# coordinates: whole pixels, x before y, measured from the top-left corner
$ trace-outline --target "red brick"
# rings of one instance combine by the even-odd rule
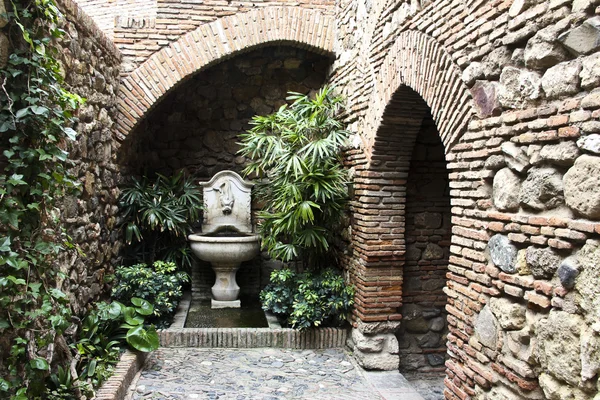
[[[554,116],[551,116],[551,117],[547,119],[547,124],[549,127],[553,127],[560,126],[567,124],[569,120],[569,116],[567,115],[558,115]]]
[[[528,291],[527,293],[526,291],[524,298],[529,302],[537,305],[545,309],[550,307],[551,303],[549,298],[543,295],[538,294],[534,291]]]

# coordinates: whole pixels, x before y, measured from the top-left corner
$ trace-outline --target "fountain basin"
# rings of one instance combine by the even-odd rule
[[[240,289],[236,281],[236,274],[242,262],[251,260],[259,254],[261,238],[260,235],[236,233],[237,234],[193,234],[188,236],[191,248],[194,254],[200,259],[204,261],[210,262],[216,276],[215,283],[211,290],[213,298],[213,307],[232,307],[239,308],[240,304],[238,298]]]
[[[225,234],[221,235],[217,234],[192,234],[188,236],[192,250],[197,257],[204,261],[222,263],[239,263],[250,260],[256,256],[259,252],[261,239],[260,235],[254,234],[248,234],[237,233],[233,234]]]

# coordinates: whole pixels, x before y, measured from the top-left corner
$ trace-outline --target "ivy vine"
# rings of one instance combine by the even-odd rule
[[[82,98],[65,90],[56,40],[65,35],[59,24],[60,12],[54,0],[35,0],[30,2],[14,0],[7,14],[9,24],[5,27],[11,46],[11,54],[7,64],[0,72],[0,192],[0,398],[28,399],[41,397],[45,390],[45,382],[50,374],[52,365],[72,366],[74,357],[65,337],[73,334],[72,317],[66,294],[61,290],[61,283],[65,278],[56,264],[57,254],[74,248],[61,225],[57,203],[61,197],[78,190],[77,182],[68,172],[70,165],[67,149],[77,134],[70,126],[75,122],[74,112],[83,102]]]

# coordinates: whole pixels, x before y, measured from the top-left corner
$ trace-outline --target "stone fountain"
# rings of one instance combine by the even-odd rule
[[[251,191],[253,184],[244,180],[236,173],[232,171],[221,171],[214,175],[210,181],[200,184],[203,188],[203,194],[205,209],[203,215],[202,232],[188,236],[192,250],[197,257],[204,261],[210,262],[216,277],[215,285],[211,288],[212,296],[212,308],[239,308],[241,304],[238,298],[240,289],[236,281],[236,274],[242,262],[251,260],[259,254],[261,237],[253,232],[251,217]]]

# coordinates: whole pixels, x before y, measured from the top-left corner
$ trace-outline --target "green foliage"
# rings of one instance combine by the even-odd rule
[[[264,201],[265,207],[259,214],[263,246],[271,256],[285,262],[300,259],[311,268],[318,268],[329,263],[330,243],[337,230],[347,197],[347,177],[340,154],[342,146],[346,143],[348,135],[339,117],[342,99],[333,95],[332,88],[324,87],[312,99],[297,93],[290,93],[288,100],[294,100],[290,106],[283,105],[277,112],[267,116],[255,116],[251,123],[255,126],[246,133],[241,135],[241,154],[253,160],[244,171],[246,175],[255,173],[263,180],[257,185],[258,197]]]
[[[71,127],[75,120],[72,113],[84,102],[80,97],[65,90],[53,40],[65,34],[58,26],[59,11],[53,0],[37,0],[30,2],[14,1],[8,13],[9,26],[5,29],[9,34],[12,47],[7,66],[0,71],[0,147],[3,151],[0,175],[0,335],[13,343],[9,352],[0,355],[0,398],[24,399],[37,397],[45,390],[44,383],[50,372],[53,357],[66,357],[55,343],[63,341],[65,329],[70,325],[71,314],[66,295],[60,290],[59,283],[62,278],[53,264],[58,253],[72,247],[60,224],[59,212],[56,208],[57,200],[77,190],[76,180],[67,172],[70,164],[66,150],[77,134]]]
[[[153,182],[144,176],[141,180],[133,178],[131,184],[123,189],[120,198],[120,205],[125,221],[125,235],[127,243],[133,246],[133,259],[137,262],[144,262],[151,264],[157,259],[174,262],[181,267],[190,267],[192,258],[186,237],[191,231],[191,224],[199,220],[199,214],[203,207],[201,192],[199,186],[181,172],[173,177],[166,177],[159,174]]]
[[[281,270],[272,271],[270,283],[261,293],[260,297],[264,310],[270,311],[287,322],[289,326],[299,329],[322,326],[338,326],[344,323],[352,308],[354,295],[354,288],[346,285],[342,276],[331,268],[316,272],[309,272],[297,274],[289,269],[285,268]]]
[[[107,303],[103,302],[97,303],[95,308],[89,312],[79,325],[80,332],[76,341],[68,344],[75,356],[71,361],[71,365],[76,372],[77,377],[73,377],[71,369],[58,366],[55,373],[50,376],[49,387],[46,392],[46,398],[51,399],[71,399],[76,398],[76,393],[80,393],[90,397],[94,394],[93,388],[99,387],[112,374],[114,367],[120,358],[120,350],[127,345],[138,351],[149,352],[158,348],[158,334],[153,326],[144,327],[145,320],[153,311],[153,306],[144,300],[137,298],[132,298],[133,307],[128,307],[118,302]]]
[[[190,280],[186,272],[176,271],[176,265],[171,262],[155,261],[152,268],[145,264],[138,264],[128,267],[118,267],[115,272],[116,281],[113,287],[112,295],[114,299],[124,302],[130,302],[142,309],[142,304],[135,304],[133,297],[143,299],[153,305],[153,310],[152,315],[158,320],[164,320],[170,316],[175,310],[182,295],[182,285]]]

